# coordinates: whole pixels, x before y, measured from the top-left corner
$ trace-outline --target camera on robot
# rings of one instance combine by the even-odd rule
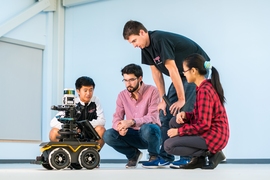
[[[63,111],[65,112],[65,115],[55,117],[59,120],[57,121],[67,121],[74,120],[78,119],[81,114],[81,110],[77,105],[76,107],[75,98],[75,90],[73,89],[64,89],[64,95],[62,99],[63,104],[61,105],[53,105],[51,108],[52,110]]]

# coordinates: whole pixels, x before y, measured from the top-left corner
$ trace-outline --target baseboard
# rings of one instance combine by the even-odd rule
[[[223,161],[222,164],[270,164],[270,159],[226,159],[226,161]],[[33,159],[0,159],[0,164],[5,164],[20,163],[29,163],[35,160]],[[100,162],[103,163],[127,163],[127,160],[125,159],[101,159]],[[140,161],[140,163],[144,162],[146,161]]]
[[[221,163],[234,164],[270,164],[270,159],[225,159],[227,160]]]

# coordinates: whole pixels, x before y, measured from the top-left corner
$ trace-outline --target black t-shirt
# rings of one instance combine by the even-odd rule
[[[200,46],[196,43],[190,39],[184,36],[177,34],[169,32],[161,31],[148,31],[149,36],[150,40],[150,44],[149,46],[142,49],[142,64],[150,65],[154,65],[163,73],[169,76],[169,73],[164,64],[165,60],[170,59],[175,60],[175,62],[180,74],[182,74],[183,69],[182,67],[182,63],[184,59],[185,58],[189,55],[193,53],[197,53],[202,55],[208,62],[210,59],[208,56]]]

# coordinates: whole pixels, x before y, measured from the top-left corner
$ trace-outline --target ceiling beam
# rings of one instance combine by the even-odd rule
[[[4,24],[0,25],[0,38],[8,32],[12,30],[16,27],[23,23],[34,16],[39,13],[45,9],[50,6],[50,0],[42,0],[38,2],[37,2],[33,5],[27,9],[16,16],[12,18],[6,22]]]
[[[69,7],[73,6],[80,5],[93,2],[98,1],[99,0],[63,0],[63,6],[65,7]]]

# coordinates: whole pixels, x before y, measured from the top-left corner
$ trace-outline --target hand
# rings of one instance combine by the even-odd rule
[[[117,127],[118,132],[119,131],[123,129],[127,129],[129,127],[126,121],[127,120],[122,120],[118,122]]]
[[[178,128],[172,128],[167,131],[167,135],[171,138],[178,135]]]
[[[176,117],[176,122],[179,124],[183,124],[184,122],[183,118],[184,119],[186,119],[186,115],[184,111],[183,111],[179,113],[178,113]]]
[[[125,136],[128,130],[129,129],[122,129],[118,131],[121,136]]]
[[[175,116],[176,116],[176,115],[184,105],[185,104],[185,100],[179,100],[177,101],[171,105],[171,107],[169,109],[172,115]]]
[[[80,129],[76,127],[77,133],[81,133],[81,129]]]
[[[166,103],[163,101],[159,103],[158,106],[158,111],[162,110],[165,117],[167,113],[166,112]]]
[[[129,125],[128,127],[127,124],[128,126],[127,120],[122,120],[120,121],[119,121],[117,125],[117,129],[119,133],[121,136],[125,136],[128,130]]]

